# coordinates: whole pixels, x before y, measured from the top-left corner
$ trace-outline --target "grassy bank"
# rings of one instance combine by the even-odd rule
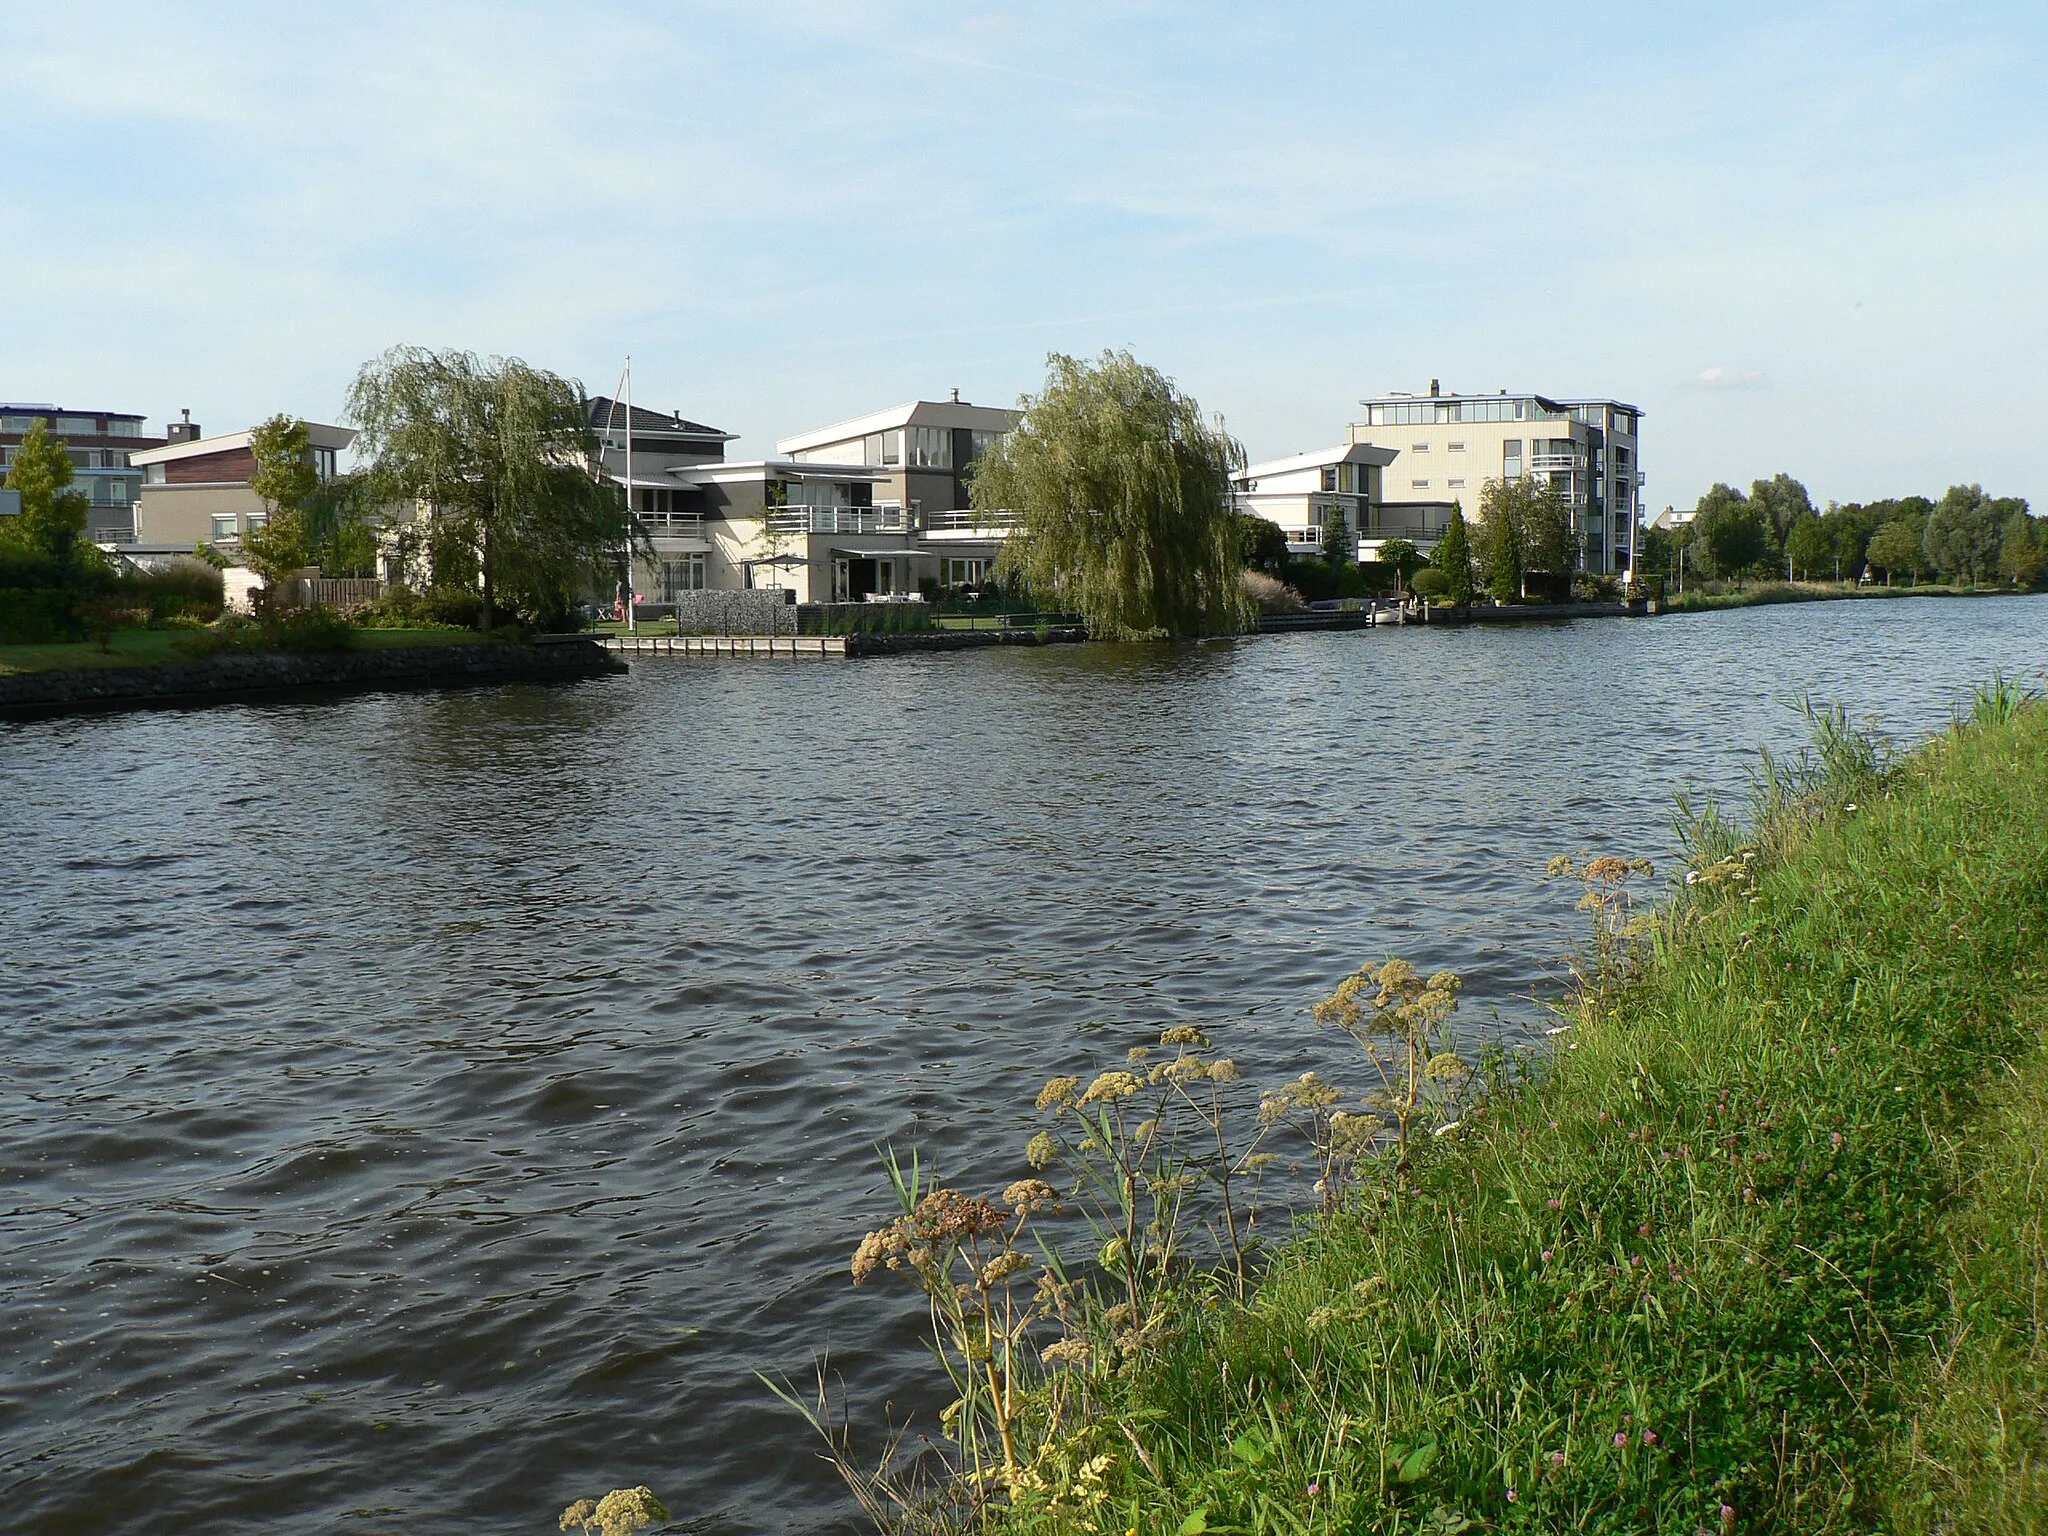
[[[1690,589],[1682,593],[1667,591],[1665,607],[1668,612],[1696,612],[1761,605],[1818,601],[1920,597],[1979,597],[2017,594],[2010,587],[1990,586],[1975,587],[1928,583],[1912,586],[1859,586],[1853,583],[1768,581],[1745,584],[1741,589],[1714,590]]]
[[[1822,771],[1778,776],[1752,831],[1697,825],[1700,878],[1643,938],[1634,971],[1569,1010],[1550,1048],[1500,1067],[1454,1131],[1370,1162],[1342,1211],[1297,1233],[1241,1307],[1224,1284],[1191,1282],[1163,1304],[1116,1308],[1122,1340],[1077,1332],[1017,1420],[1024,1471],[986,1514],[997,1527],[1038,1532],[1791,1532],[2048,1530],[2043,1334],[2048,985],[2048,709],[2003,699],[1895,767],[1838,735]]]
[[[0,676],[35,672],[159,666],[194,660],[195,653],[192,630],[135,628],[114,631],[107,649],[92,641],[0,646]],[[359,649],[390,649],[472,643],[486,638],[472,631],[363,629],[353,633],[352,646]]]

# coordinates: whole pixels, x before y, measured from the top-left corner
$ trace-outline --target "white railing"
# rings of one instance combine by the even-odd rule
[[[767,527],[779,534],[819,534],[838,535],[904,533],[912,531],[910,519],[902,503],[880,503],[870,507],[790,507],[769,509],[766,514]]]
[[[653,537],[700,539],[704,538],[704,516],[698,513],[643,513],[636,514],[644,531]]]
[[[926,511],[922,517],[924,531],[931,533],[965,533],[1004,537],[1013,530],[1016,519],[1015,512],[998,510],[980,511],[970,509]]]
[[[1535,470],[1569,470],[1583,467],[1582,461],[1574,454],[1541,453],[1532,455],[1527,461],[1529,467]]]

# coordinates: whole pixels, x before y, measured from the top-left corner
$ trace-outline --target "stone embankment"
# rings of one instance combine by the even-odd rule
[[[925,652],[958,651],[1001,646],[1078,643],[1087,637],[1079,626],[1057,626],[1044,629],[937,630],[879,633],[859,632],[846,636],[789,635],[607,635],[601,642],[609,652],[637,655],[683,655],[703,657],[778,657],[841,658]]]
[[[0,678],[0,720],[87,712],[272,700],[297,696],[395,689],[462,687],[512,682],[556,682],[623,672],[627,668],[589,640],[572,638],[541,643],[490,642],[315,653],[224,654],[161,666],[34,672]]]

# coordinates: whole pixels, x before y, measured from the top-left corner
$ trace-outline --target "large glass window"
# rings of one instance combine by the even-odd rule
[[[663,603],[678,602],[682,592],[704,590],[706,583],[706,557],[701,553],[665,558],[660,562],[660,583]]]
[[[951,447],[951,434],[950,429],[918,426],[907,429],[907,464],[918,467],[950,468],[952,460]]]
[[[217,541],[237,538],[238,533],[238,519],[232,515],[215,515],[211,518],[212,538]]]
[[[882,433],[880,445],[880,464],[892,466],[903,464],[904,434],[900,429]]]
[[[941,583],[950,586],[979,586],[986,580],[992,561],[985,558],[959,558],[949,557],[941,560]]]

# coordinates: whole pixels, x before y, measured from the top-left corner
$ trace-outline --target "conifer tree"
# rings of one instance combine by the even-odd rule
[[[1432,556],[1432,564],[1445,578],[1445,595],[1449,602],[1462,606],[1469,605],[1475,594],[1472,551],[1469,531],[1462,512],[1462,501],[1454,502],[1450,523]]]

